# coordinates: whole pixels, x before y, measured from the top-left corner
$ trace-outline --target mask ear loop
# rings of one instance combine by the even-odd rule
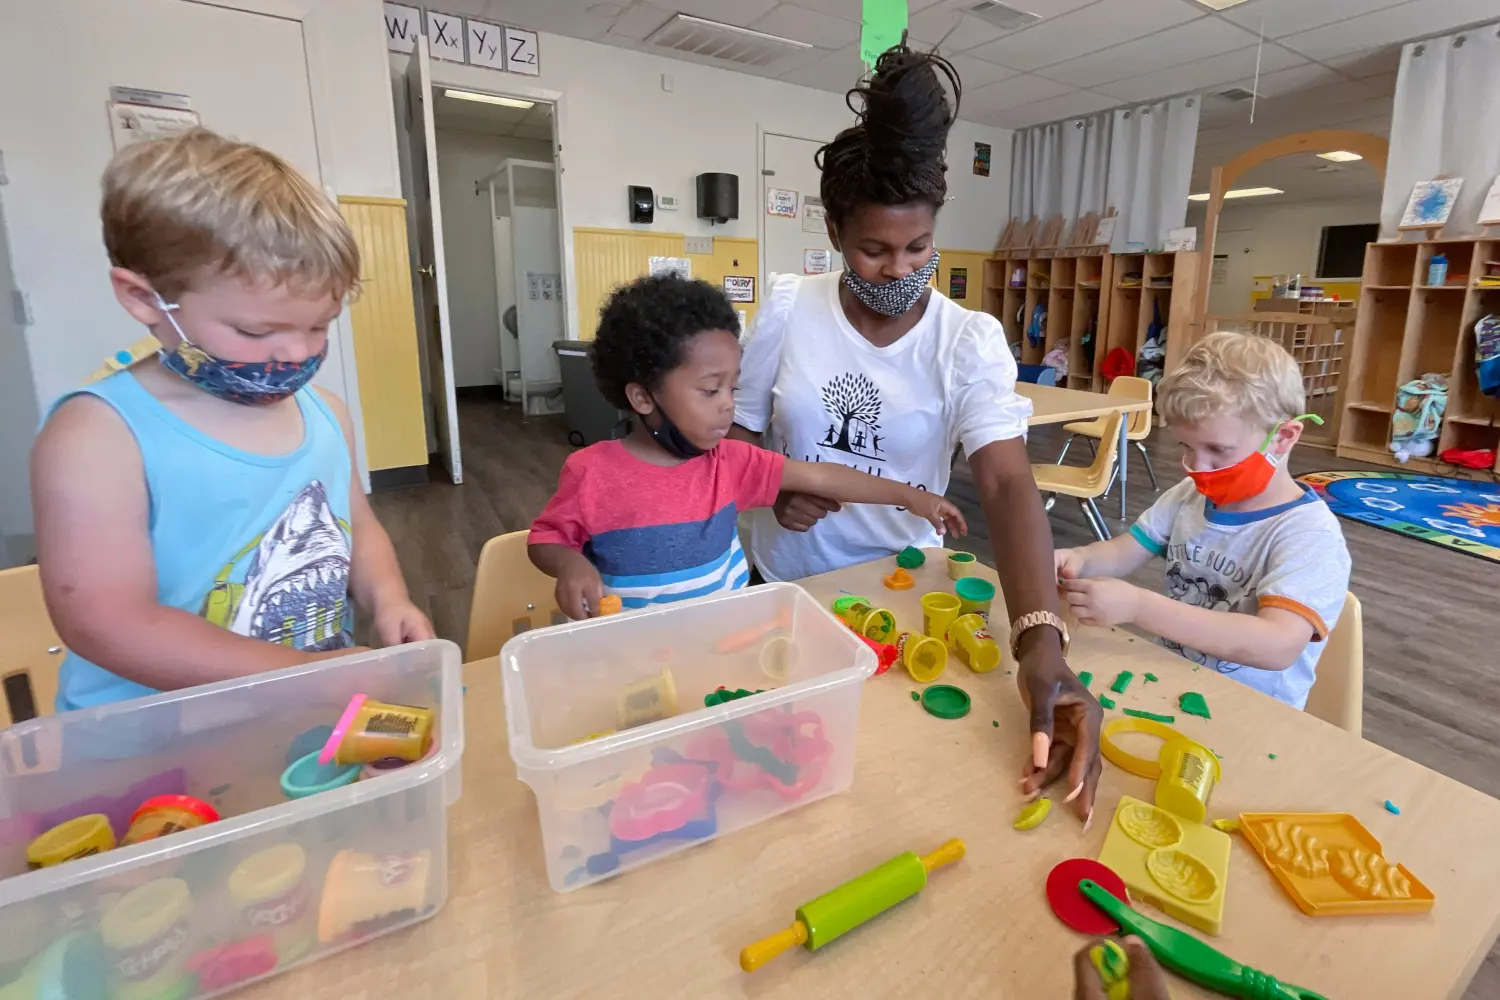
[[[1289,419],[1280,424],[1268,434],[1261,448],[1266,454],[1267,460],[1274,465],[1279,465],[1286,456],[1270,453],[1270,448],[1280,430],[1289,423],[1301,423],[1305,421],[1309,421],[1322,426],[1325,420],[1315,413],[1305,413]]]
[[[180,304],[167,302],[161,294],[153,289],[157,307],[160,309],[179,337],[181,345],[193,346],[191,341],[186,335],[172,313],[180,308]],[[166,353],[168,349],[163,345],[161,349],[161,353]]]

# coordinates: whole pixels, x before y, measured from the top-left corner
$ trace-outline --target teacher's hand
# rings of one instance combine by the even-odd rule
[[[794,492],[781,492],[772,508],[779,524],[784,528],[794,531],[807,531],[830,512],[840,512],[842,505],[835,501],[807,494]]]
[[[1102,769],[1099,742],[1103,711],[1099,703],[1080,682],[1063,657],[1056,633],[1042,625],[1023,634],[1017,680],[1022,698],[1030,712],[1030,726],[1033,736],[1032,755],[1024,764],[1021,781],[1023,794],[1034,798],[1042,788],[1066,775],[1067,797],[1087,826],[1092,816],[1096,788]]]

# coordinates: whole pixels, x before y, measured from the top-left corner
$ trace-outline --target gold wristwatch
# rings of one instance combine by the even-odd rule
[[[1062,653],[1066,656],[1070,645],[1070,636],[1066,625],[1061,617],[1051,611],[1037,610],[1022,615],[1012,623],[1010,633],[1010,646],[1013,657],[1019,660],[1019,644],[1021,636],[1031,628],[1043,625],[1051,626],[1057,630],[1061,638]]]

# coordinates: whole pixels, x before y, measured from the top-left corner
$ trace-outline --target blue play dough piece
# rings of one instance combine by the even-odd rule
[[[133,361],[133,357],[129,351],[122,350],[115,353],[115,359],[118,364],[127,365]]]
[[[1400,815],[1401,810],[1389,800],[1385,800],[1384,807],[1389,813],[1396,815]]]

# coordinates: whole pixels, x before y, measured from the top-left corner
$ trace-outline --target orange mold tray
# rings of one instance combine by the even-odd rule
[[[1241,813],[1240,831],[1298,907],[1310,916],[1422,913],[1432,910],[1435,895],[1408,870],[1385,859],[1380,842],[1352,815],[1336,813]]]

